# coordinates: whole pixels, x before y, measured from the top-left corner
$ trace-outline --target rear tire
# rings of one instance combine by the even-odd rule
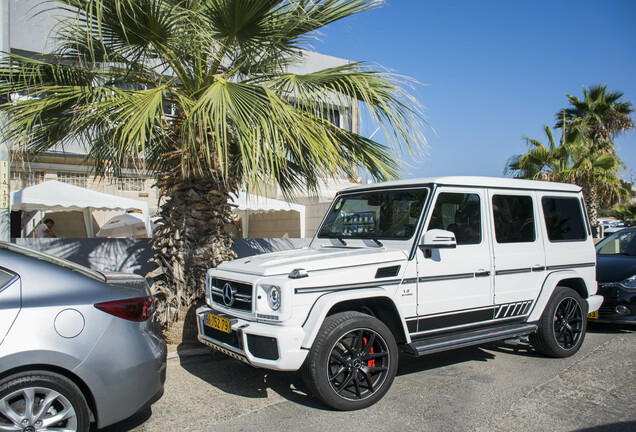
[[[376,318],[357,312],[344,312],[327,317],[320,330],[303,367],[303,378],[314,396],[330,407],[339,410],[353,410],[365,408],[379,401],[386,393],[390,387],[396,374],[398,361],[398,349],[393,335],[387,326]]]
[[[540,320],[538,331],[530,336],[530,342],[536,351],[549,356],[563,358],[575,354],[580,348],[584,340],[587,326],[587,306],[578,293],[570,288],[557,286],[544,311]]]
[[[61,375],[46,371],[31,371],[17,374],[8,377],[0,382],[0,425],[0,429],[6,428],[10,430],[46,430],[56,429],[82,432],[89,431],[89,409],[83,395],[77,386],[69,379]]]

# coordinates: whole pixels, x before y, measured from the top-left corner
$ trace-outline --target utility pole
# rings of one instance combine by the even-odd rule
[[[10,156],[8,143],[1,139],[1,134],[4,129],[5,118],[3,113],[0,113],[0,240],[10,241],[10,177],[9,173],[10,167]],[[0,59],[4,57],[3,53],[8,53],[10,50],[9,13],[9,0],[0,0]]]

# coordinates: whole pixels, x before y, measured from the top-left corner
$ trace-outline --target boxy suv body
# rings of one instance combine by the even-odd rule
[[[443,177],[358,186],[340,191],[315,236],[307,248],[260,255],[227,262],[207,272],[206,305],[198,309],[199,341],[256,367],[292,371],[300,369],[312,393],[329,406],[345,410],[363,408],[378,401],[389,389],[397,369],[398,347],[415,356],[487,342],[528,336],[535,350],[553,357],[571,356],[581,347],[586,331],[586,314],[599,308],[603,298],[596,294],[594,245],[580,187],[564,184],[497,178],[463,177]]]

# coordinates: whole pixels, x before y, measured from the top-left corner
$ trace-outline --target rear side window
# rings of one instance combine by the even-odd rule
[[[546,197],[542,197],[542,204],[545,221],[548,233],[548,237],[551,242],[568,241],[581,241],[587,238],[585,223],[580,204],[578,198]]]
[[[496,239],[497,243],[511,243],[534,242],[536,238],[533,205],[532,197],[528,196],[500,195],[494,195],[492,200]]]
[[[6,286],[15,276],[16,275],[7,272],[1,269],[0,270],[0,292],[3,291]]]
[[[480,199],[477,194],[451,193],[440,193],[437,199],[428,229],[441,229],[450,231],[455,234],[458,245],[464,245],[477,244],[481,243],[481,222]]]

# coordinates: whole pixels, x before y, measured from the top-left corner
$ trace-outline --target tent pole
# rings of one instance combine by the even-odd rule
[[[249,211],[245,210],[242,215],[242,224],[243,238],[247,238],[249,226]]]
[[[92,220],[92,208],[89,207],[84,210],[84,218],[86,229],[88,239],[89,238],[94,238],[95,236]]]
[[[300,238],[305,238],[306,236],[306,221],[305,214],[306,210],[303,206],[303,209],[299,211],[300,223]]]

